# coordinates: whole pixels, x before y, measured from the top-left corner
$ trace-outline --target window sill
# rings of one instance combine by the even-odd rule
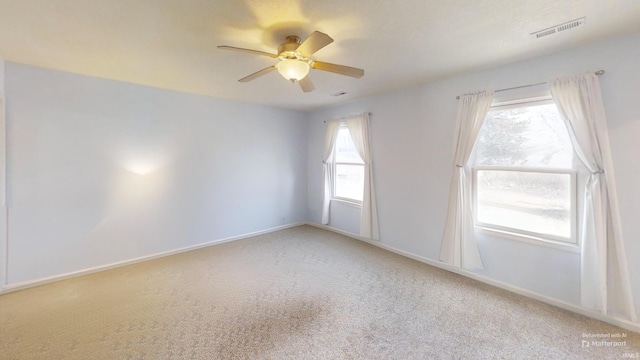
[[[362,203],[354,201],[348,199],[340,198],[331,198],[331,202],[335,202],[348,206],[360,209],[362,207]]]
[[[565,243],[558,241],[550,240],[538,237],[521,234],[478,226],[475,226],[476,232],[481,232],[490,235],[498,237],[522,242],[538,246],[556,249],[557,250],[565,251],[575,253],[581,253],[580,248],[578,245],[571,243]]]

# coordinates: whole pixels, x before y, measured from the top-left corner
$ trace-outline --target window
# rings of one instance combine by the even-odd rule
[[[335,167],[334,172],[335,176],[334,191],[333,197],[350,201],[362,202],[364,189],[364,164],[355,147],[348,129],[345,125],[341,125],[336,141],[335,150]]]
[[[568,132],[554,103],[550,100],[533,100],[503,105],[494,103],[479,133],[471,160],[473,167],[474,218],[476,227],[541,240],[577,245],[576,226],[576,189],[577,165]]]

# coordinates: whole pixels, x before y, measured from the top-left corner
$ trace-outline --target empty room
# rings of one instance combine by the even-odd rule
[[[635,0],[507,1],[409,0],[405,1],[205,0],[2,0],[0,8],[0,359],[640,359],[640,100],[640,2]]]

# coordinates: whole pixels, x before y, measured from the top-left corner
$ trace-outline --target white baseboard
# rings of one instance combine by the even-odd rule
[[[378,241],[365,238],[355,234],[320,224],[311,222],[305,222],[308,225],[327,230],[347,236],[370,244],[383,249],[426,264],[470,278],[505,290],[564,309],[576,313],[620,327],[631,331],[640,333],[640,324],[623,319],[606,315],[596,311],[574,304],[563,301],[522,288],[513,285],[462,269],[451,266],[442,262],[417,255],[386,245]]]
[[[277,231],[306,224],[306,222],[298,222],[244,234],[236,236],[219,239],[204,243],[158,253],[118,262],[81,270],[39,279],[26,281],[8,285],[0,290],[0,294],[3,294],[66,279],[89,274],[146,261],[168,256],[190,251],[219,244],[247,238]]]

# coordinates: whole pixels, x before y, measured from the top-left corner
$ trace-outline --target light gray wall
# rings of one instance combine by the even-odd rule
[[[371,131],[375,181],[382,243],[413,254],[437,260],[444,226],[453,154],[453,135],[457,106],[456,95],[489,88],[499,89],[547,81],[551,78],[602,69],[607,70],[601,81],[607,114],[628,259],[631,274],[640,274],[640,220],[640,162],[637,158],[640,151],[640,114],[638,108],[640,73],[637,68],[640,57],[640,33],[589,46],[581,47],[527,61],[447,79],[422,86],[314,112],[309,115],[308,140],[308,194],[309,214],[312,221],[320,222],[322,181],[321,166],[324,120],[360,112],[371,111]],[[511,240],[480,236],[479,245],[486,267],[481,273],[492,278],[540,293],[574,303],[579,303],[579,254],[536,246]],[[640,277],[631,276],[636,308],[640,312]],[[344,230],[350,225],[341,225]]]
[[[4,59],[0,58],[0,189],[5,189],[6,177],[6,149],[5,104],[6,102],[4,81],[5,65]],[[6,278],[7,245],[6,237],[7,231],[7,223],[6,206],[5,191],[0,191],[0,289],[2,288]]]
[[[11,63],[6,63],[9,222],[8,285],[14,284],[96,267],[306,220],[307,132],[306,114],[297,112],[222,100],[117,82]]]
[[[360,230],[360,215],[361,209],[360,205],[341,201],[330,201],[330,218],[328,226],[354,234],[359,234]]]

